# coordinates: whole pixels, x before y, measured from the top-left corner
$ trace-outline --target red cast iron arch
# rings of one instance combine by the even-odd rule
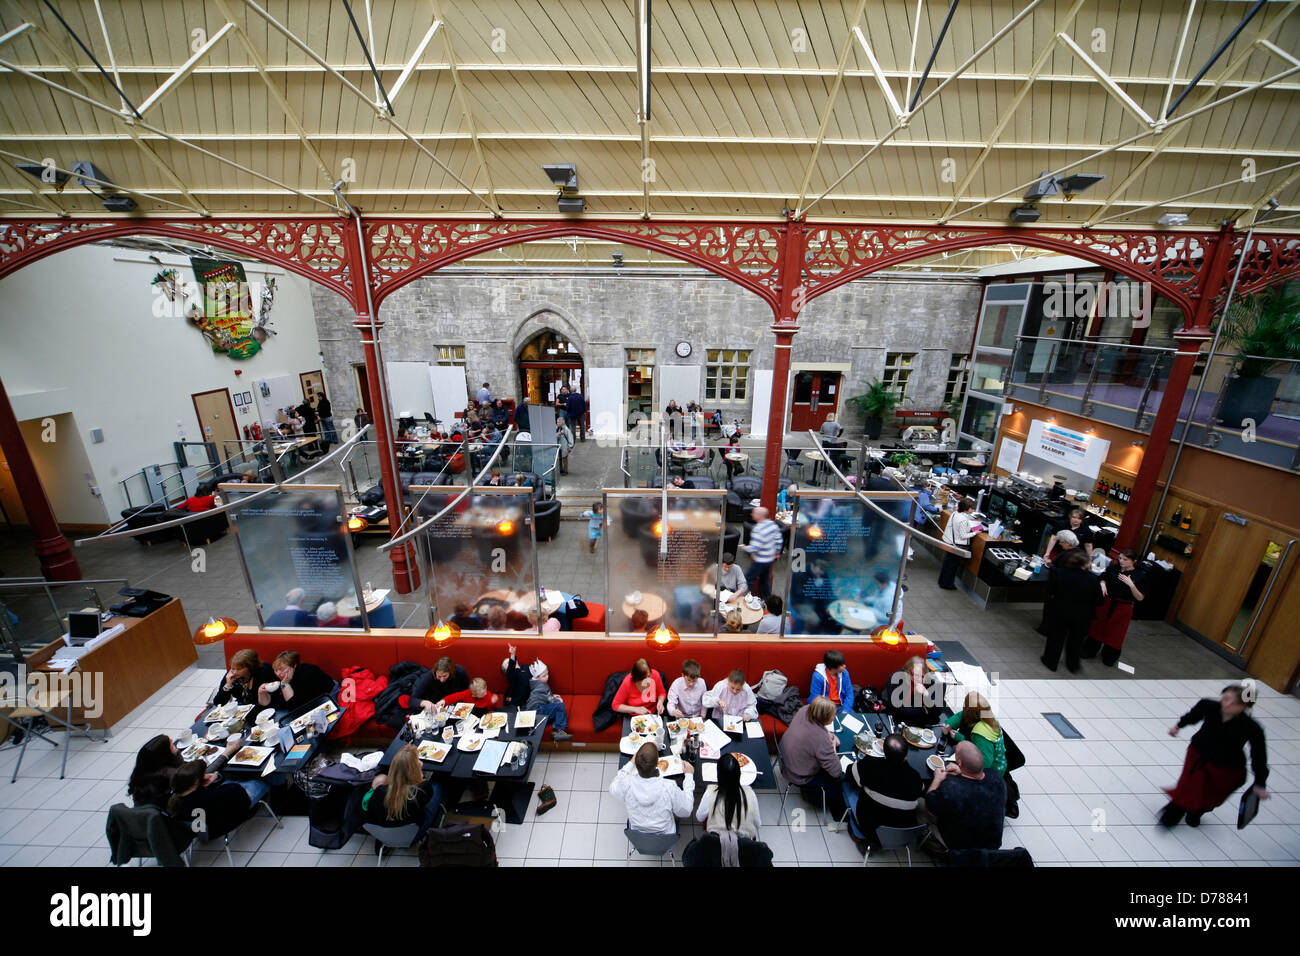
[[[1300,278],[1300,236],[1288,235],[1265,235],[1255,234],[1252,238],[1250,253],[1242,267],[1235,296],[1249,295],[1274,285]],[[1237,240],[1232,268],[1236,265],[1235,258],[1240,256],[1245,242],[1245,236]]]
[[[1180,307],[1189,321],[1194,314],[1202,274],[1220,234],[1214,233],[1139,231],[1040,230],[997,227],[859,226],[808,224],[804,283],[806,301],[826,293],[846,283],[893,266],[952,250],[1010,243],[1051,250],[1090,261],[1136,280],[1150,282],[1154,291]]]
[[[619,221],[421,220],[383,218],[366,220],[364,228],[376,311],[384,298],[405,284],[451,264],[496,249],[547,238],[587,237],[645,248],[708,270],[737,284],[766,301],[775,313],[778,307],[780,254],[788,232],[784,223],[653,221]]]
[[[335,291],[356,308],[356,289],[347,254],[347,242],[354,241],[349,220],[334,218],[164,219],[51,219],[43,220],[0,220],[0,278],[56,252],[108,239],[132,236],[158,236],[200,243],[249,256],[283,268]]]

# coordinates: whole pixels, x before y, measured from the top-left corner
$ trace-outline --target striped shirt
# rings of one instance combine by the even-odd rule
[[[781,527],[775,520],[767,519],[756,524],[750,535],[750,542],[747,548],[754,562],[764,564],[774,562],[781,551],[783,542],[783,532]]]

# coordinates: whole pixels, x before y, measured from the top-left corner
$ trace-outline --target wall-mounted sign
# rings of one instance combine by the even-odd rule
[[[1041,420],[1031,420],[1025,453],[1052,463],[1056,463],[1073,472],[1093,478],[1097,476],[1109,450],[1109,441],[1095,436]]]

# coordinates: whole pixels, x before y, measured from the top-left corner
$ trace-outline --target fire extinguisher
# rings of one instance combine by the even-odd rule
[[[263,437],[262,429],[260,423],[254,422],[251,427],[251,431],[252,439],[256,441],[261,441]]]

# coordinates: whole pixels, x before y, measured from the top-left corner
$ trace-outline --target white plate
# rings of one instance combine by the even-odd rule
[[[274,721],[275,715],[275,710],[271,707],[267,707],[258,713],[254,720],[255,725]]]
[[[459,739],[457,745],[459,750],[467,752],[477,752],[482,748],[483,744],[487,738],[479,734],[464,734]]]
[[[681,757],[675,754],[671,754],[660,758],[658,764],[658,771],[660,776],[668,777],[680,775],[684,775],[684,768]]]
[[[452,750],[452,744],[438,741],[426,741],[419,746],[418,755],[422,761],[441,763]]]
[[[235,705],[228,703],[210,709],[203,717],[203,721],[207,723],[214,723],[228,721],[246,715],[253,709],[253,705]]]
[[[516,711],[514,725],[515,730],[534,728],[536,723],[536,711],[528,710]]]
[[[641,734],[645,735],[657,733],[662,725],[661,719],[656,715],[634,715],[631,719],[631,727],[634,734]]]
[[[744,734],[744,721],[742,716],[723,715],[723,731],[729,733]]]
[[[656,743],[652,737],[645,737],[634,734],[631,734],[622,738],[620,742],[620,752],[627,755],[634,755],[645,743]]]
[[[249,768],[260,767],[274,751],[271,747],[244,746],[230,758],[229,766],[235,766]],[[242,754],[245,759],[240,759]]]

